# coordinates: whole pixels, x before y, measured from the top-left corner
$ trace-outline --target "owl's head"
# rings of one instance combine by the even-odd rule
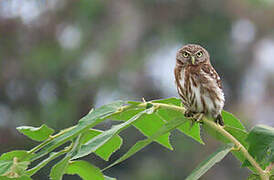
[[[209,53],[202,47],[199,45],[193,44],[189,44],[184,46],[180,49],[179,49],[176,56],[177,64],[180,64],[186,66],[186,65],[195,66],[205,63],[209,62],[210,56],[209,58]]]

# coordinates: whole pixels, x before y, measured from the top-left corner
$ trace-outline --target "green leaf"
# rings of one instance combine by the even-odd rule
[[[181,102],[182,102],[180,99],[176,98],[168,98],[166,99],[154,100],[150,102],[156,103],[171,104],[172,105],[181,106]]]
[[[13,162],[11,161],[4,160],[0,160],[0,176],[4,174],[9,171],[13,164]]]
[[[130,109],[117,114],[111,115],[110,118],[111,120],[118,121],[126,121],[128,120],[137,114],[145,110],[145,108],[141,108],[139,109],[133,108],[135,109]]]
[[[43,141],[47,139],[48,137],[54,133],[54,131],[53,129],[48,127],[47,125],[43,124],[42,126],[37,128],[29,126],[25,126],[17,127],[16,129],[21,133],[25,135],[31,139],[37,141]]]
[[[230,125],[225,125],[224,129],[228,132],[240,142],[247,150],[248,147],[248,143],[247,145],[246,139],[248,135],[249,134],[245,131],[234,127],[228,126]],[[229,139],[226,139],[228,138],[224,136],[219,133],[214,129],[213,129],[206,125],[202,126],[204,127],[205,131],[218,140],[226,144],[231,143]],[[232,151],[232,154],[239,160],[243,163],[245,161],[245,157],[241,151]],[[247,167],[254,172],[256,172],[254,168],[251,165]]]
[[[183,114],[180,112],[172,110],[164,109],[157,109],[157,112],[152,114],[144,116],[138,122],[134,124],[136,128],[142,132],[146,137],[150,136],[162,126],[164,122],[169,121],[175,118],[184,118]],[[202,144],[204,144],[200,136],[200,127],[198,124],[194,124],[194,125],[191,129],[190,125],[191,123],[188,121],[180,127],[178,129],[185,134],[190,137]],[[133,116],[137,114],[139,112],[143,110],[141,109],[130,109],[119,114],[112,116],[111,119],[115,120],[119,120],[125,121],[129,119]],[[150,102],[155,103],[159,103],[168,104],[178,106],[182,105],[181,104],[181,100],[176,98],[167,98],[169,99],[155,100]],[[168,133],[165,137],[161,137],[161,139],[156,139],[155,141],[164,146],[170,149],[172,149],[172,147],[169,142],[169,135]],[[141,102],[136,102],[138,106]],[[134,101],[130,103],[135,104]],[[149,126],[146,125],[149,124]]]
[[[65,157],[55,165],[52,168],[50,174],[50,178],[53,180],[62,180],[62,178],[67,169],[67,168],[69,165],[69,161],[74,153],[78,150],[79,146],[79,142],[80,142],[81,135],[80,135],[70,144],[72,145],[68,147],[68,152],[69,151]],[[65,152],[67,149],[64,149]]]
[[[198,166],[186,179],[187,180],[197,180],[203,175],[212,167],[217,163],[221,161],[230,151],[233,146],[233,144],[228,144],[220,148],[214,153],[211,155]]]
[[[127,159],[142,149],[148,145],[152,142],[157,138],[164,135],[184,123],[184,122],[185,121],[180,118],[176,118],[168,122],[163,126],[156,132],[151,136],[144,140],[138,141],[135,145],[130,148],[128,152],[127,152],[121,157],[113,163],[104,169],[105,170]]]
[[[109,160],[109,158],[112,154],[113,153],[119,149],[122,144],[122,138],[118,135],[114,135],[111,139],[104,144],[95,151],[95,153],[103,159],[107,161]],[[86,143],[96,136],[97,136],[103,132],[103,131],[98,130],[94,129],[90,129],[82,135],[80,142],[80,144],[84,144]]]
[[[137,106],[141,104],[142,103],[144,102],[132,101],[127,101],[127,104]]]
[[[167,121],[168,121],[174,118],[184,118],[187,120],[187,121],[177,129],[186,135],[192,138],[198,142],[202,144],[204,144],[203,140],[201,139],[200,132],[200,125],[197,123],[195,123],[191,128],[191,122],[184,117],[184,115],[180,112],[172,110],[166,109],[160,109],[159,108],[158,113],[161,117]],[[169,99],[155,100],[151,102],[156,103],[161,103],[173,105],[177,106],[181,106],[182,103],[180,99],[174,98],[167,98]]]
[[[31,155],[27,152],[29,151],[21,150],[14,150],[16,151],[12,151],[5,153],[3,153],[0,158],[0,160],[13,160],[15,157],[19,160],[17,161],[25,160],[29,160],[29,157],[28,159],[24,157],[30,156]]]
[[[238,140],[247,150],[248,147],[248,143],[247,145],[246,139],[248,135],[249,134],[245,131],[237,128],[231,127],[227,125],[225,125],[225,130],[228,132]],[[242,162],[244,162],[245,158],[245,157],[241,151],[232,151],[232,154],[238,159]],[[221,141],[225,143],[229,143],[231,142],[227,139],[225,138],[221,140]],[[254,169],[251,165],[249,168],[250,169],[253,171],[254,171]]]
[[[66,170],[69,165],[69,161],[71,157],[69,156],[67,156],[65,157],[55,165],[52,168],[50,174],[50,179],[53,180],[62,180],[63,175],[66,171]]]
[[[240,129],[244,131],[246,130],[244,126],[242,124],[239,119],[238,119],[232,114],[228,112],[224,111],[222,111],[222,115],[225,126],[226,125],[236,128]]]
[[[160,118],[156,113],[152,113],[154,114],[146,114],[143,116],[139,118],[139,120],[134,123],[134,126],[147,137],[151,136],[159,130],[165,123],[165,121]],[[169,133],[164,134],[164,135],[154,139],[156,142],[160,144],[169,149],[173,150],[173,148],[170,143],[169,139],[170,133]]]
[[[151,139],[144,139],[146,140],[141,140],[139,141],[130,148],[129,151],[128,151],[121,157],[113,163],[104,169],[103,170],[103,171],[110,168],[111,167],[116,166],[114,165],[118,164],[132,156],[145,147],[150,144],[153,140]]]
[[[246,140],[249,145],[248,151],[262,167],[263,169],[267,166],[272,162],[274,162],[274,128],[268,126],[260,125],[259,126],[255,126],[250,132]],[[249,162],[246,160],[243,166],[249,165]]]
[[[141,117],[140,118],[137,122],[134,123],[134,126],[142,133],[147,137],[152,135],[155,132],[161,127],[162,127],[165,122],[165,120],[164,120],[160,117],[158,115],[155,111],[153,114],[147,114]],[[115,115],[110,117],[112,120],[125,121],[129,120],[132,117],[145,109],[142,108],[140,109],[131,109]],[[167,148],[172,150],[173,149],[169,141],[169,135],[171,134],[166,134],[166,135],[157,139],[155,139],[156,142],[162,145]]]
[[[224,111],[222,111],[222,116],[224,121],[225,127],[225,128],[228,132],[229,130],[234,131],[238,131],[231,134],[237,139],[242,141],[240,142],[245,142],[245,140],[241,138],[242,134],[247,134],[245,128],[238,119],[231,114],[231,113]],[[214,129],[211,128],[206,125],[204,125],[205,130],[212,136],[218,140],[219,140],[225,143],[229,143],[229,140]],[[234,128],[236,130],[231,130]],[[238,132],[239,132],[241,133],[238,134]],[[239,135],[239,138],[238,136]]]
[[[258,176],[260,175],[252,174],[246,179],[249,180],[260,180],[262,179]]]
[[[45,159],[37,165],[31,169],[30,169],[25,173],[29,176],[32,176],[33,175],[42,168],[46,165],[51,161],[56,158],[66,153],[66,151],[60,151],[58,152],[54,152],[50,153],[49,157]]]
[[[15,159],[13,161],[1,160],[0,161],[0,175],[5,176],[9,178],[16,178],[24,175],[25,170],[27,169],[30,162],[27,161],[19,162],[17,158],[13,158]]]
[[[5,175],[5,176],[14,178],[15,177],[22,176],[27,168],[30,162],[28,160],[30,159],[24,158],[28,155],[29,155],[27,151],[21,150],[15,150],[17,151],[13,151],[2,154],[0,158],[0,175]]]
[[[188,136],[192,138],[201,144],[205,144],[201,138],[200,131],[200,124],[198,123],[194,123],[192,126],[192,124],[189,120],[184,123],[184,124],[179,127],[178,126],[178,130],[182,132]]]
[[[97,180],[105,180],[104,176],[103,175],[100,170],[96,167],[85,161],[73,161],[71,162],[70,162],[66,170],[66,174],[74,175],[76,174],[80,176],[83,180],[88,180],[92,179]]]
[[[23,176],[16,178],[10,178],[2,176],[0,176],[0,180],[33,180],[31,178],[27,176]]]
[[[200,136],[200,125],[197,123],[194,124],[192,128],[191,125],[191,121],[184,117],[184,115],[180,112],[176,111],[167,109],[159,109],[157,113],[165,120],[168,121],[172,120],[174,118],[180,118],[185,121],[185,124],[183,124],[179,127],[178,128],[179,131],[192,138],[198,142],[202,144],[204,144],[204,143]]]
[[[52,151],[53,150],[61,145],[74,138],[80,134],[84,131],[89,129],[93,127],[104,120],[106,118],[118,111],[123,105],[125,103],[122,101],[118,101],[107,105],[105,105],[91,112],[81,119],[78,124],[74,127],[68,130],[63,132],[63,134],[57,137],[44,146],[44,148],[36,154],[36,156],[32,158],[32,160],[36,160]]]
[[[105,180],[116,180],[116,178],[108,177],[109,176],[104,176]]]
[[[137,120],[143,115],[149,111],[151,109],[148,109],[141,112],[134,116],[129,120],[121,124],[113,126],[112,128],[106,131],[95,137],[82,146],[81,148],[73,158],[74,159],[76,159],[87,155],[95,151],[100,147],[103,145],[120,132],[128,127]]]
[[[247,180],[260,180],[262,179],[258,176],[260,175],[255,174],[251,174],[248,178]],[[274,180],[274,175],[271,175],[270,178],[270,180]]]
[[[246,140],[248,133],[244,130],[234,127],[225,124],[224,129],[237,139],[246,149],[248,146]],[[205,124],[203,126],[206,132],[212,136],[213,137],[222,142],[228,144],[226,143],[231,143],[229,139],[218,132],[214,129],[213,129]],[[242,162],[244,162],[245,158],[241,151],[233,151],[232,154],[238,159]]]

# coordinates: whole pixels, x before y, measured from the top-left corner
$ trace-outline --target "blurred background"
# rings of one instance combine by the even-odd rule
[[[96,0],[0,0],[0,154],[15,149],[28,149],[38,145],[18,133],[15,128],[24,125],[39,126],[44,123],[57,130],[63,129],[73,125],[91,109],[119,99],[128,100],[139,100],[143,97],[147,100],[172,97],[178,97],[174,83],[173,71],[176,51],[183,45],[189,43],[199,43],[211,53],[211,62],[223,80],[226,99],[225,109],[238,116],[248,128],[256,124],[274,125],[274,15],[274,1],[268,0],[213,0],[209,1],[197,0],[118,0],[112,1]],[[207,156],[220,145],[213,139],[203,134],[206,146],[202,146],[182,134],[176,132],[170,138],[175,149],[173,153],[157,144],[152,144],[128,160],[105,172],[108,175],[123,180],[182,180]],[[246,179],[249,173],[247,169],[240,169],[240,164],[233,156],[227,156],[224,161],[215,166],[201,179],[210,180]],[[119,151],[114,154],[112,161],[122,154],[142,136],[136,129],[130,128],[121,134],[125,143]],[[99,167],[103,167],[109,164],[90,154],[86,159]],[[34,176],[35,180],[47,180],[50,168],[45,168]],[[112,123],[108,122],[99,127],[110,128]],[[80,178],[66,175],[65,179],[72,180]]]

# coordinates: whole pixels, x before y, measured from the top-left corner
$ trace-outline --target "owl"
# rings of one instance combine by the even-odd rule
[[[179,49],[176,55],[176,65],[174,71],[176,84],[178,93],[181,98],[182,102],[186,109],[185,116],[187,117],[191,117],[197,114],[202,113],[207,116],[212,117],[215,121],[217,123],[223,126],[224,124],[221,114],[224,104],[225,100],[220,77],[212,66],[210,62],[210,57],[208,52],[204,48],[199,45],[193,44],[188,44]]]

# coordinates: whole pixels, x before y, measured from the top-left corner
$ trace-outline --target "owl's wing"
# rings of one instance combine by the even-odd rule
[[[215,80],[218,85],[219,88],[222,89],[222,83],[220,78],[218,74],[213,67],[209,64],[206,64],[202,66],[202,70],[207,74],[213,79]]]

